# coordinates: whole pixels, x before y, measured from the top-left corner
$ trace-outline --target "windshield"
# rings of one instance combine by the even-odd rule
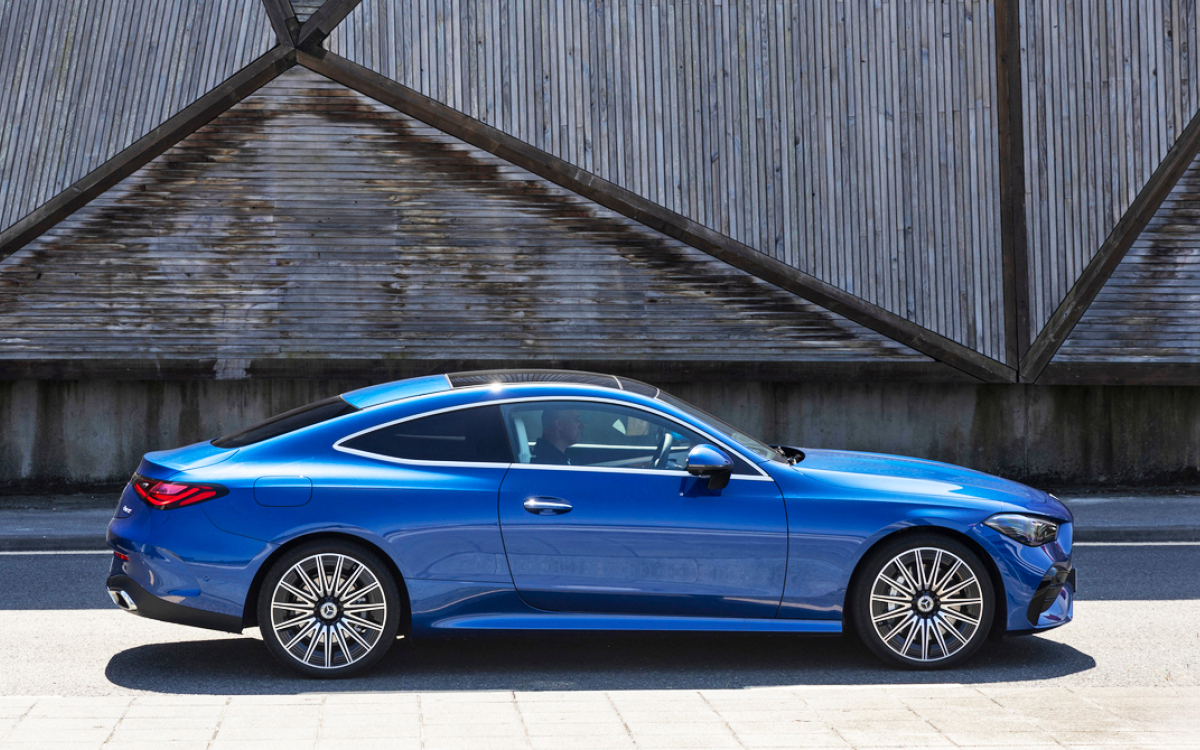
[[[778,451],[761,441],[745,433],[724,421],[686,402],[660,390],[657,398],[701,421],[715,426],[746,449],[763,459],[785,462],[786,458]]]

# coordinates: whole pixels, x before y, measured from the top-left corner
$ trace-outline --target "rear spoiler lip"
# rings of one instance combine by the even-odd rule
[[[238,448],[220,449],[210,444],[209,440],[172,450],[151,452],[144,455],[138,467],[137,473],[149,478],[167,480],[182,472],[214,465],[226,461],[239,452]],[[194,454],[200,452],[198,457],[188,460],[186,456]],[[201,447],[207,444],[207,452]]]

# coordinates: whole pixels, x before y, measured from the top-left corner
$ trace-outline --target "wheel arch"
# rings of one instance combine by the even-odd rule
[[[394,580],[403,600],[403,605],[399,632],[407,636],[411,631],[411,601],[403,575],[392,556],[376,544],[362,537],[347,533],[322,531],[301,535],[282,544],[265,559],[256,573],[248,590],[244,604],[242,617],[243,627],[253,627],[258,625],[257,604],[263,580],[275,561],[299,545],[317,541],[343,541],[360,546],[370,551],[383,560]]]
[[[883,545],[905,537],[923,534],[932,534],[945,537],[963,544],[979,558],[987,571],[992,584],[995,611],[989,637],[994,639],[1003,636],[1007,629],[1007,595],[1003,578],[998,567],[992,557],[978,541],[955,529],[937,525],[916,525],[903,528],[883,536],[876,540],[859,556],[847,586],[842,610],[843,616],[843,632],[849,632],[854,628],[853,617],[853,609],[850,605],[851,597],[859,584],[866,561]]]

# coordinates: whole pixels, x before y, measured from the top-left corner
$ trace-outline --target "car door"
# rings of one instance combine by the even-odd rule
[[[352,463],[334,463],[332,477],[316,477],[317,491],[328,511],[331,525],[338,522],[369,529],[381,536],[412,586],[417,581],[462,581],[507,583],[510,579],[496,517],[496,497],[512,456],[498,405],[468,405],[424,413],[380,424],[337,441],[335,449],[350,456]]]
[[[533,400],[504,406],[504,416],[518,458],[502,481],[499,497],[500,526],[513,581],[522,599],[534,607],[549,611],[726,617],[775,617],[782,594],[787,556],[787,524],[782,496],[774,481],[746,459],[735,455],[736,471],[724,489],[708,490],[708,480],[691,477],[684,469],[689,448],[714,441],[659,413],[605,400]],[[550,446],[549,436],[570,444]]]

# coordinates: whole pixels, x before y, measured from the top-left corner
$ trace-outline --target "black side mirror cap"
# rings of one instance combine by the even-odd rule
[[[719,490],[725,488],[729,483],[734,467],[732,459],[723,451],[711,445],[705,444],[693,446],[688,455],[686,469],[691,474],[699,478],[709,478],[708,489],[713,490]]]

